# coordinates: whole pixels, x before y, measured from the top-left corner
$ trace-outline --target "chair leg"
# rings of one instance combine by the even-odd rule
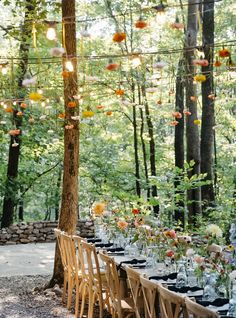
[[[62,302],[65,303],[66,294],[68,282],[68,276],[67,272],[64,272],[64,278],[63,287]]]
[[[78,318],[79,314],[79,303],[80,289],[80,285],[77,277],[76,282],[76,291],[75,306],[75,318]]]
[[[84,284],[82,288],[81,295],[82,299],[81,304],[80,317],[82,318],[83,316],[85,303],[86,293],[87,286],[85,285]]]
[[[90,288],[89,293],[89,305],[88,314],[88,318],[93,318],[93,313],[94,307],[95,295],[94,293]]]
[[[71,307],[72,298],[73,286],[73,280],[71,276],[72,275],[69,275],[68,280],[68,292],[67,307],[68,311]]]

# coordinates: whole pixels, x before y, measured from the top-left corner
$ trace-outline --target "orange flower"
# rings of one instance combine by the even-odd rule
[[[172,116],[178,119],[181,119],[182,118],[182,114],[179,112],[174,112],[173,111]]]
[[[119,43],[125,40],[126,38],[126,34],[122,32],[118,32],[114,34],[113,39],[114,42],[118,42]]]
[[[19,111],[15,114],[18,116],[23,116],[23,112],[21,111]]]
[[[216,60],[214,64],[215,67],[219,67],[223,64],[216,58]]]
[[[116,91],[115,89],[115,94],[118,96],[123,96],[125,92],[123,92],[125,91],[121,89],[117,89]]]
[[[90,110],[86,110],[82,112],[82,116],[85,118],[89,118],[94,116],[94,112]]]
[[[136,215],[140,213],[139,209],[134,208],[136,209],[132,209],[132,214]]]
[[[8,134],[12,136],[19,135],[21,131],[19,130],[21,129],[13,129],[15,130],[11,130],[7,133],[10,133]]]
[[[106,67],[106,69],[110,71],[114,71],[118,69],[120,66],[119,64],[115,63],[109,63]]]
[[[76,103],[77,102],[71,101],[69,102],[68,102],[67,106],[70,108],[75,108],[77,106]]]
[[[191,112],[186,110],[187,111],[182,112],[187,116],[190,116],[191,114]]]
[[[102,105],[97,105],[96,108],[100,110],[104,108],[104,106]]]
[[[13,108],[9,106],[10,107],[5,108],[5,112],[10,113],[14,112],[13,111]]]
[[[102,216],[104,212],[106,205],[104,203],[100,202],[94,202],[92,209],[94,215],[97,216]]]
[[[176,126],[180,123],[177,121],[172,121],[171,123],[170,121],[170,126]]]
[[[111,116],[113,114],[112,111],[107,111],[106,114],[107,116]]]
[[[172,258],[174,255],[174,251],[170,250],[167,250],[165,255],[168,257]]]
[[[21,103],[20,106],[21,108],[26,109],[27,108],[27,104],[25,103]]]
[[[144,21],[140,18],[135,24],[135,27],[139,29],[142,29],[147,27],[148,25],[148,23]]]
[[[223,58],[230,57],[231,54],[229,50],[223,47],[223,49],[222,49],[218,52],[219,56],[219,57]]]
[[[63,71],[62,72],[62,77],[65,78],[69,78],[70,74],[70,72],[65,70]]]
[[[120,221],[117,222],[117,226],[122,230],[126,229],[128,227],[128,223],[125,221],[120,220]]]
[[[58,115],[59,120],[60,119],[64,119],[65,117],[65,113],[61,113],[59,114]]]

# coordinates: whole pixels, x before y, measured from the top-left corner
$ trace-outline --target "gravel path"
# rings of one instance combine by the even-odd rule
[[[57,287],[47,290],[43,290],[43,286],[50,280],[50,276],[44,276],[39,275],[35,276],[22,276],[0,277],[0,318],[51,318],[53,317],[74,318],[73,314],[69,312],[66,308],[62,306],[61,297],[61,290]]]

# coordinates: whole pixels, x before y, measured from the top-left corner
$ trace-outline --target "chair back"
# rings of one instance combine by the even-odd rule
[[[82,247],[83,238],[79,236],[75,235],[73,235],[73,239],[77,250],[77,262],[82,275],[83,279],[87,279],[88,275],[87,276],[86,264],[86,260],[85,253]]]
[[[126,266],[126,271],[131,291],[132,297],[133,297],[135,313],[136,314],[136,318],[140,318],[141,317],[140,308],[142,304],[140,304],[140,299],[138,299],[142,292],[141,287],[140,278],[140,274],[129,266]]]
[[[177,318],[181,316],[185,318],[188,318],[188,316],[185,305],[184,297],[172,291],[168,290],[169,289],[165,287],[159,283],[158,288],[160,299],[160,305],[161,317],[166,318]]]
[[[68,266],[68,271],[69,269],[70,273],[75,273],[77,276],[77,274],[79,270],[79,265],[77,261],[76,250],[76,249],[73,238],[70,235],[63,233],[62,232],[61,237],[62,243],[64,248],[66,259]]]
[[[64,243],[61,235],[63,235],[61,234],[65,232],[63,232],[59,229],[54,229],[54,233],[56,237],[60,253],[63,267],[65,272],[66,268],[67,270],[68,265],[66,255],[66,251],[64,245]]]
[[[144,299],[145,315],[146,318],[155,318],[157,317],[156,310],[156,306],[155,306],[157,294],[158,292],[158,285],[152,282],[146,278],[142,276],[140,276],[140,281],[142,288],[143,295]]]
[[[114,259],[106,255],[104,251],[100,251],[99,254],[100,258],[104,264],[105,266],[105,272],[110,296],[113,309],[116,313],[118,317],[118,318],[122,318],[121,296],[120,291],[120,286],[117,268]]]
[[[219,318],[219,315],[216,313],[193,301],[187,297],[185,299],[186,308],[188,313],[190,317],[199,318]]]

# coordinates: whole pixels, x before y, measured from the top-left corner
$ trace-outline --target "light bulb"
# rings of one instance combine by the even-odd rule
[[[65,64],[65,68],[68,70],[66,71],[73,72],[74,71],[74,67],[71,61],[66,61]]]
[[[48,40],[52,40],[53,41],[54,39],[54,42],[57,38],[56,31],[54,27],[49,27],[47,30],[46,36]]]

